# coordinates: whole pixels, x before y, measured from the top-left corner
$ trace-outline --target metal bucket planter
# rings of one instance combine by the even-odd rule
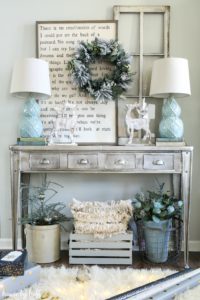
[[[160,263],[166,262],[168,258],[168,249],[170,234],[172,223],[171,219],[168,220],[160,221],[160,223],[156,223],[152,221],[145,221],[144,224],[144,230],[145,246],[145,250],[146,256],[151,262]]]
[[[26,246],[28,254],[28,257],[29,261],[37,263],[48,263],[53,262],[59,259],[60,257],[60,224],[48,225],[40,225],[42,226],[36,225],[32,225],[26,224],[25,230],[26,240]]]

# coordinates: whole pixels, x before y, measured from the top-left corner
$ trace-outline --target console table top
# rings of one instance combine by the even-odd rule
[[[56,144],[58,145],[36,146],[30,146],[12,145],[8,148],[12,151],[85,151],[126,151],[160,151],[189,151],[193,151],[193,146],[157,146],[153,145],[145,146],[138,145],[138,146],[119,146],[97,145],[83,145],[77,146],[67,145],[60,145]]]

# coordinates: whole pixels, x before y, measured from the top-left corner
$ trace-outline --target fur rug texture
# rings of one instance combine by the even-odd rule
[[[37,300],[41,299],[52,300],[104,300],[110,297],[145,284],[174,273],[173,271],[169,270],[154,269],[148,270],[141,270],[129,268],[124,269],[116,268],[103,268],[96,266],[91,267],[73,268],[68,268],[62,267],[57,269],[52,267],[42,269],[40,282],[16,294],[14,294],[8,299],[17,300]],[[188,291],[182,295],[176,297],[175,299],[180,300],[188,299],[193,300],[199,299],[200,291],[200,286]]]

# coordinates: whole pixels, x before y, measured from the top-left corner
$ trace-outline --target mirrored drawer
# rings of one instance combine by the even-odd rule
[[[174,154],[144,154],[143,168],[145,169],[154,170],[173,170],[175,169],[175,165],[174,161],[175,157]]]
[[[30,154],[30,167],[33,171],[34,168],[35,170],[40,169],[42,170],[47,169],[59,169],[60,165],[59,154]]]
[[[134,154],[125,154],[121,153],[115,154],[111,153],[109,154],[105,154],[103,157],[103,159],[102,164],[105,169],[116,170],[123,169],[127,170],[128,169],[134,169],[136,165],[136,159]]]
[[[98,167],[98,155],[96,154],[92,155],[94,154],[89,155],[91,154],[69,154],[68,157],[68,168],[73,169],[94,169]]]

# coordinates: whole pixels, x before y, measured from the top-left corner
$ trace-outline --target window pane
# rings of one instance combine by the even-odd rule
[[[164,15],[158,13],[154,14],[146,13],[144,15],[144,54],[160,54],[164,52],[164,43],[163,39],[164,33]]]
[[[139,70],[139,56],[133,56],[132,59],[131,67],[131,71],[133,74],[133,78],[132,76],[133,80],[131,84],[130,83],[130,88],[128,90],[126,94],[129,95],[134,96],[138,96],[139,94],[139,73],[140,75]]]
[[[119,40],[122,44],[126,51],[128,51],[130,53],[139,53],[139,13],[129,14],[122,14],[124,13],[120,14],[120,17],[118,29],[118,38]]]
[[[143,88],[142,95],[147,96],[149,96],[150,86],[150,81],[151,77],[152,67],[154,61],[160,58],[162,58],[162,56],[144,56],[143,61]]]

